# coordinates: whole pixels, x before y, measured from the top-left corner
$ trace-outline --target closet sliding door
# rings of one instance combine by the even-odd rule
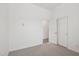
[[[58,36],[58,40],[57,38],[58,43],[57,41],[58,45],[60,45],[66,47],[68,46],[68,17],[66,16],[64,17],[58,18],[57,21],[58,25],[57,23],[58,27],[57,25]]]

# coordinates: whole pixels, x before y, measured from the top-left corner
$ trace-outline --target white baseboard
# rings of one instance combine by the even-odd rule
[[[29,48],[35,46],[43,44],[41,43],[37,44],[36,44],[26,47],[28,46],[26,46],[19,48],[10,49],[9,52],[18,50],[26,48]]]
[[[68,49],[77,53],[79,53],[79,50],[74,49],[70,47],[68,47]]]

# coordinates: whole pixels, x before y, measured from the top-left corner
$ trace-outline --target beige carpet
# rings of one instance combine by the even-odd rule
[[[74,52],[63,47],[55,45],[56,44],[49,43],[45,43],[47,44],[44,44],[32,47],[19,50],[13,51],[9,53],[9,56],[79,56],[79,53]]]

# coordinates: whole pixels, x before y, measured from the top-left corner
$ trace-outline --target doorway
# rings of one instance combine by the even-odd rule
[[[57,19],[57,44],[64,47],[68,47],[68,16],[63,16],[65,17],[61,17]]]
[[[49,41],[49,20],[45,20],[41,21],[43,22],[43,43],[48,43]]]

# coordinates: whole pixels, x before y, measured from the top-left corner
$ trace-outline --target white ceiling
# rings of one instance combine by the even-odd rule
[[[62,3],[33,3],[33,4],[41,7],[49,10],[52,10],[61,4]]]

